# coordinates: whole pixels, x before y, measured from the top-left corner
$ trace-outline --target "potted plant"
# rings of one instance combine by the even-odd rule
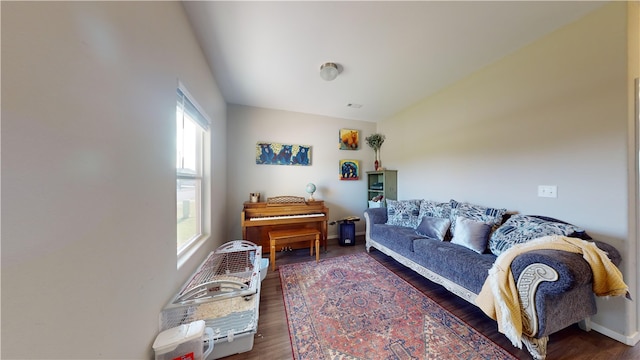
[[[382,145],[385,140],[385,135],[379,133],[375,133],[365,138],[365,140],[370,147],[374,150],[375,154],[375,160],[374,167],[375,165],[375,170],[378,170],[380,166],[380,160],[379,162],[378,152],[380,149]]]

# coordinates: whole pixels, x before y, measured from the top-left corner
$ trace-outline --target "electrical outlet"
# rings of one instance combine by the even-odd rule
[[[557,186],[555,185],[539,185],[538,188],[538,197],[557,198]]]

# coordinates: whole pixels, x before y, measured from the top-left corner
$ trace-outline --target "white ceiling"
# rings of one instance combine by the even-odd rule
[[[234,1],[184,1],[183,5],[225,99],[229,103],[360,120],[377,121],[390,117],[429,95],[601,6],[604,2],[586,1],[416,1],[410,2],[382,1],[298,1],[256,2]],[[333,81],[323,81],[319,75],[319,67],[326,62],[337,62],[343,72]],[[361,108],[347,107],[349,103],[361,104]]]

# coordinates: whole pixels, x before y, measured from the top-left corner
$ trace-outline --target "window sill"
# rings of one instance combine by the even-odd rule
[[[179,271],[184,264],[188,262],[191,257],[211,238],[207,235],[204,235],[198,239],[194,241],[187,247],[180,252],[177,256],[177,268]]]

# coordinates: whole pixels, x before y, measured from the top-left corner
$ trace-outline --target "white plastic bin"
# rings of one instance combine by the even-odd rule
[[[173,360],[177,359],[186,360],[204,360],[213,351],[214,343],[214,333],[212,329],[205,326],[205,320],[200,320],[181,325],[161,332],[156,338],[153,345],[156,360]],[[206,352],[204,348],[205,341],[208,344]]]
[[[269,259],[267,258],[263,258],[261,259],[260,268],[260,277],[261,281],[265,279],[267,275],[267,271],[269,266]]]

